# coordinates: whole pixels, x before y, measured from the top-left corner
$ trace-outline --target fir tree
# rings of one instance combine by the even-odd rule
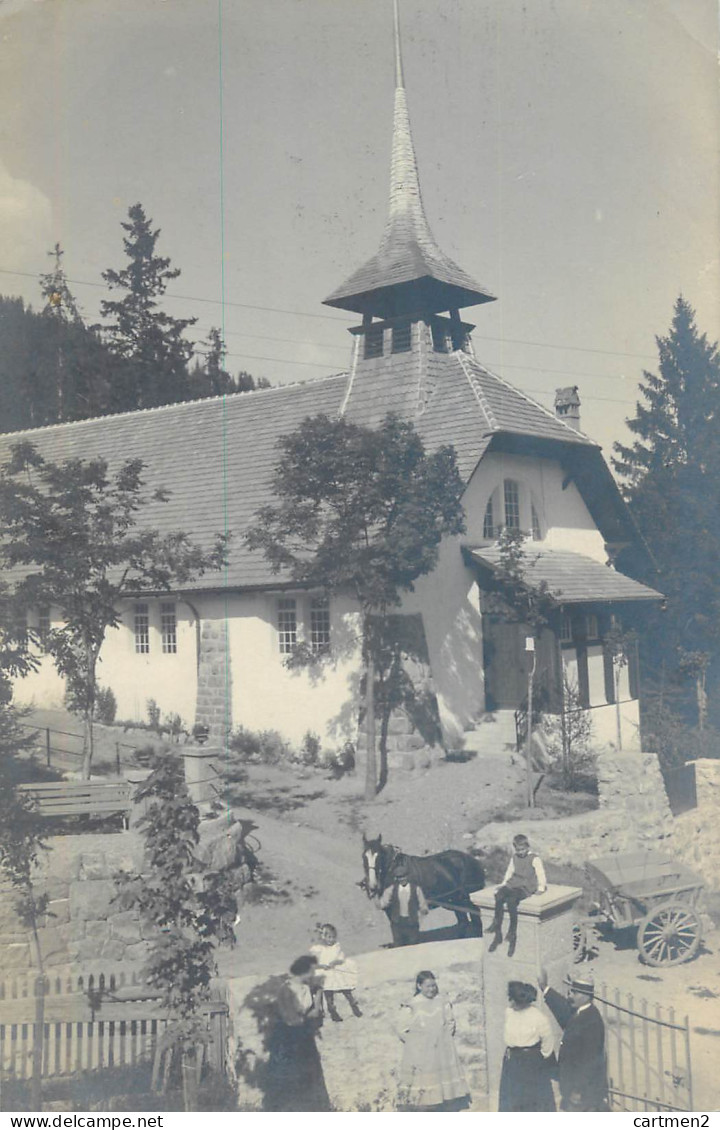
[[[213,326],[209,331],[207,338],[200,346],[198,351],[203,361],[197,361],[190,374],[189,382],[191,398],[196,399],[242,392],[271,387],[270,382],[263,378],[256,379],[245,371],[241,371],[234,377],[225,366],[226,349],[221,331]]]
[[[108,321],[107,338],[112,350],[123,362],[122,375],[115,390],[115,406],[118,411],[144,408],[186,399],[189,393],[188,366],[194,345],[183,336],[186,329],[195,323],[196,318],[176,319],[161,310],[157,303],[166,292],[167,284],[179,276],[179,269],[170,267],[170,259],[155,254],[160,229],[155,229],[139,203],[129,209],[129,220],[121,225],[127,234],[123,241],[128,263],[122,270],[109,269],[102,274],[110,289],[126,291],[124,297],[116,301],[102,300],[101,313]]]
[[[98,331],[87,325],[69,285],[62,261],[64,252],[57,242],[50,254],[54,262],[52,270],[39,276],[43,300],[41,337],[44,344],[44,362],[47,367],[42,384],[45,389],[45,402],[42,406],[47,423],[82,419],[112,411],[111,389],[113,382],[113,358],[101,340]],[[37,360],[43,364],[43,352],[39,350]]]
[[[659,374],[645,372],[640,388],[643,399],[628,426],[636,438],[631,446],[615,443],[614,466],[624,481],[624,493],[635,519],[658,567],[656,572],[649,561],[625,562],[637,577],[661,589],[667,597],[667,611],[658,615],[650,633],[647,662],[674,678],[682,671],[696,689],[700,724],[704,721],[704,700],[708,667],[719,656],[720,610],[720,524],[720,353],[696,327],[693,308],[679,296],[668,336],[658,338]],[[692,665],[687,662],[688,654],[696,657]]]

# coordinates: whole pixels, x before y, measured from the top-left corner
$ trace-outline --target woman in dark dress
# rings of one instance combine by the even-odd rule
[[[553,1033],[548,1017],[534,1005],[538,991],[531,985],[516,980],[508,983],[509,1006],[505,1018],[505,1037],[506,1049],[502,1068],[498,1109],[502,1112],[529,1112],[552,1111],[556,1110],[548,1063],[553,1053]]]
[[[263,1110],[292,1112],[307,1111],[328,1111],[332,1109],[325,1084],[321,1062],[315,1038],[322,1021],[318,987],[317,958],[305,954],[292,963],[288,976],[280,987],[275,1000],[273,1023],[268,1042],[269,1057],[266,1067],[267,1084],[263,1100]]]

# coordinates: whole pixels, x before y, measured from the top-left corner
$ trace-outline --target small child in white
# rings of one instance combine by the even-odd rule
[[[357,988],[357,966],[352,960],[345,957],[337,940],[337,930],[332,924],[326,923],[320,926],[319,932],[320,942],[310,947],[310,953],[317,958],[317,968],[322,977],[323,996],[326,1003],[328,1014],[333,1021],[342,1021],[335,1004],[335,995],[338,991],[346,998],[355,1016],[362,1017],[362,1012],[352,992]]]

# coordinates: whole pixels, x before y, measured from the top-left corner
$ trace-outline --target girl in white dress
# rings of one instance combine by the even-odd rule
[[[403,1006],[399,1034],[404,1046],[398,1079],[400,1090],[401,1109],[421,1111],[449,1111],[465,1109],[469,1104],[469,1089],[455,1045],[455,1022],[450,1001],[440,994],[435,976],[430,970],[422,970],[417,975],[414,996],[409,1004]]]
[[[310,953],[317,958],[317,968],[322,977],[323,996],[326,1004],[328,1014],[333,1021],[340,1022],[343,1018],[339,1015],[335,1003],[335,995],[338,991],[345,997],[356,1017],[362,1017],[362,1012],[354,996],[354,991],[357,987],[357,966],[352,960],[345,957],[337,940],[337,930],[332,924],[326,923],[320,926],[319,932],[320,942],[310,947]]]

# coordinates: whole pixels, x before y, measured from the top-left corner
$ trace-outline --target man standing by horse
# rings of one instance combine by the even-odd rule
[[[394,947],[416,944],[419,940],[420,926],[420,918],[428,913],[428,906],[421,887],[415,882],[411,881],[407,865],[399,861],[394,868],[392,882],[380,896],[379,905],[386,913],[390,922]]]

